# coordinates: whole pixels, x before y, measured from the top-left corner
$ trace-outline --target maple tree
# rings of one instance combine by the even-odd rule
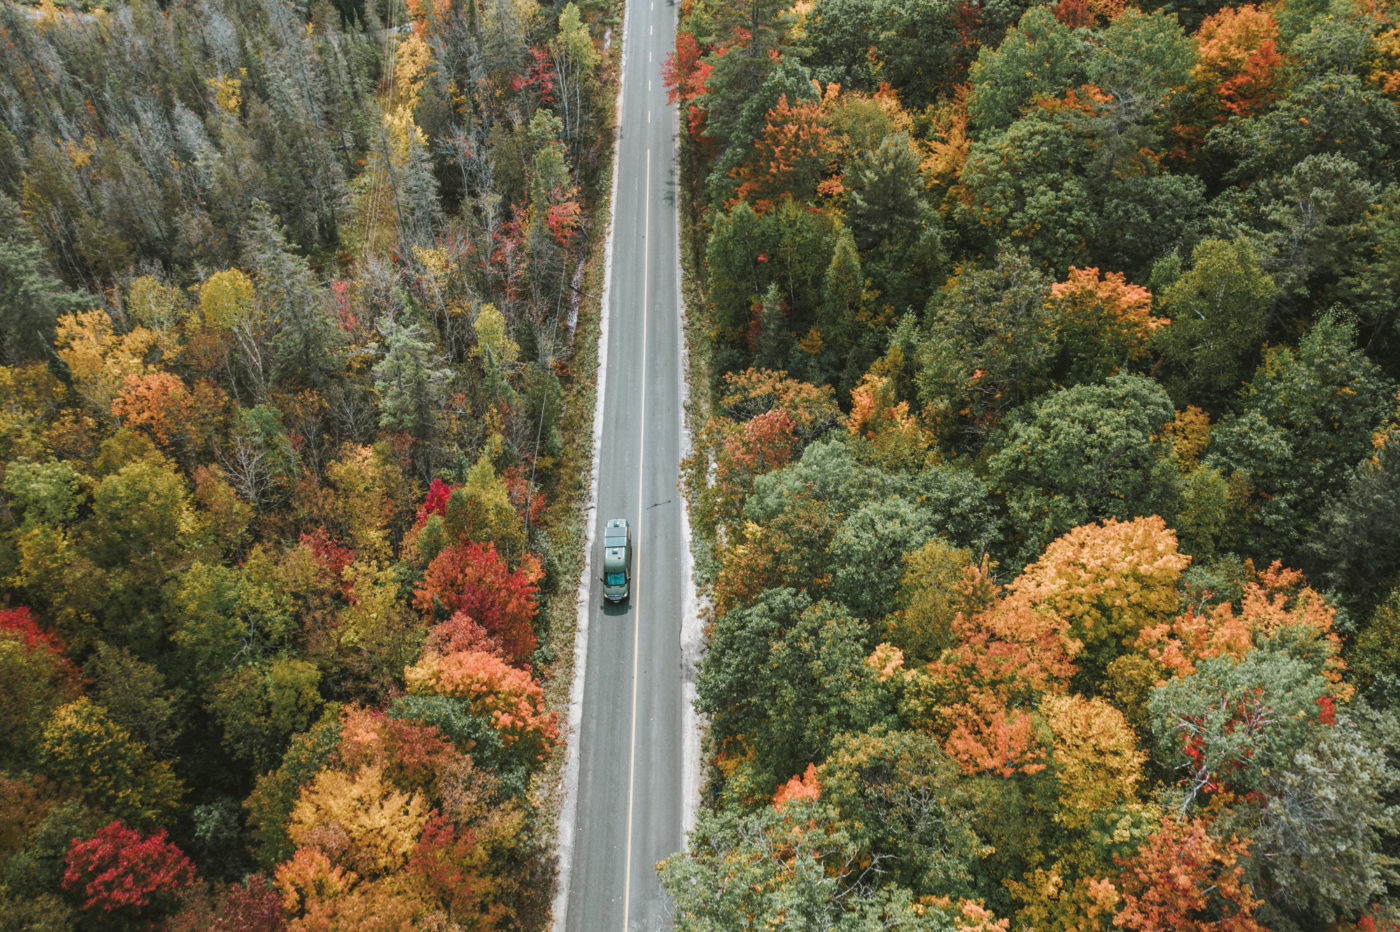
[[[180,891],[195,881],[195,866],[176,846],[168,841],[163,828],[146,837],[116,820],[99,829],[93,838],[86,840],[74,839],[66,857],[62,883],[64,888],[74,893],[81,902],[79,909],[99,925],[118,922],[122,919],[151,918],[169,909]]]
[[[442,695],[465,700],[474,714],[487,720],[500,734],[504,745],[520,760],[528,762],[543,760],[558,736],[557,714],[545,708],[543,691],[528,673],[513,666],[494,653],[466,650],[443,655],[430,653],[404,673],[409,693]]]
[[[1159,516],[1153,516],[1125,521],[1109,520],[1076,528],[1052,542],[1036,562],[1026,567],[1009,589],[1026,598],[1034,606],[1069,620],[1068,634],[1084,645],[1077,659],[1094,675],[1136,642],[1139,631],[1175,616],[1178,606],[1178,583],[1191,558],[1178,552],[1176,537]]]
[[[1265,928],[1252,917],[1259,902],[1242,879],[1238,862],[1248,854],[1248,842],[1232,837],[1215,839],[1207,822],[1198,818],[1179,820],[1169,815],[1163,817],[1160,828],[1124,866],[1119,882],[1123,900],[1114,921],[1116,926],[1147,931],[1166,928],[1205,932],[1261,932]]]
[[[1050,295],[1061,340],[1063,362],[1059,365],[1069,381],[1094,381],[1111,375],[1147,354],[1148,340],[1153,330],[1169,322],[1151,314],[1151,295],[1148,289],[1129,283],[1120,272],[1100,273],[1098,268],[1077,268],[1072,266],[1065,281],[1051,284]]]
[[[451,613],[464,612],[498,639],[515,663],[525,663],[538,644],[532,625],[537,612],[538,582],[544,573],[538,558],[530,554],[522,556],[519,569],[511,570],[492,543],[469,542],[446,546],[427,566],[422,584],[415,592],[414,602],[420,610],[430,614],[439,603]]]
[[[368,764],[349,770],[332,767],[321,770],[302,790],[290,815],[287,835],[295,846],[316,848],[334,864],[360,877],[372,878],[398,871],[415,845],[428,813],[419,794],[402,791],[388,780],[382,767]]]

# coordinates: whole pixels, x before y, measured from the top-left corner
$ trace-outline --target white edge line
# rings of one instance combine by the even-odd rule
[[[556,848],[558,859],[555,894],[552,905],[552,930],[566,930],[581,760],[578,738],[581,726],[589,634],[589,616],[592,603],[592,575],[590,563],[596,538],[599,458],[603,428],[603,406],[606,385],[609,312],[611,293],[615,221],[619,181],[622,117],[629,58],[628,30],[631,19],[631,4],[625,4],[623,29],[618,39],[622,49],[615,113],[613,165],[609,228],[605,243],[604,278],[600,309],[600,325],[588,503],[585,513],[587,531],[578,602],[574,651],[574,674],[567,716],[566,739],[568,743],[564,773],[565,791],[557,823]]]

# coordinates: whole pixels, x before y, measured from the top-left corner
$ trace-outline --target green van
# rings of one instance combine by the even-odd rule
[[[630,593],[632,550],[629,524],[624,518],[613,518],[606,523],[604,535],[603,594],[607,602],[618,603],[628,600]]]

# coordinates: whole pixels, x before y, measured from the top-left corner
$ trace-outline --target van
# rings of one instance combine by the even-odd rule
[[[619,603],[629,599],[632,556],[632,547],[629,524],[624,518],[614,518],[607,522],[604,533],[603,594],[606,602]]]

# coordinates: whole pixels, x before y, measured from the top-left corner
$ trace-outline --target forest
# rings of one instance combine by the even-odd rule
[[[704,404],[684,474],[711,611],[697,693],[708,722],[706,793],[686,850],[658,866],[680,930],[1253,930],[1359,932],[1395,928],[1400,832],[1400,232],[1400,8],[1384,0],[1276,0],[1230,6],[1216,0],[1062,0],[1046,6],[1003,0],[682,0],[677,41],[663,73],[679,112],[693,380]]]
[[[0,928],[41,930],[540,929],[549,919],[562,666],[571,663],[574,590],[583,563],[581,523],[596,347],[599,231],[606,229],[618,1],[124,0],[23,6],[0,3]]]

